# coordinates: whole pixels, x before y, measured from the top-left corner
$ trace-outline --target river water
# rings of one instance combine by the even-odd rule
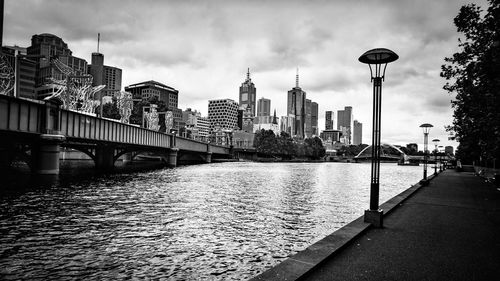
[[[61,176],[58,181],[47,184],[35,182],[23,177],[1,183],[2,189],[0,201],[0,279],[48,280],[103,279],[226,280],[241,280],[255,276],[360,216],[369,205],[370,163],[265,163],[237,162],[188,166],[144,172],[98,176]],[[380,203],[384,202],[419,181],[423,167],[399,166],[393,163],[382,163]]]

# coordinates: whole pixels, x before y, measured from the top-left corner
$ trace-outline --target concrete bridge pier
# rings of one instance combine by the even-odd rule
[[[32,153],[32,168],[33,172],[37,174],[50,175],[59,175],[59,164],[60,144],[65,140],[65,136],[61,135],[42,134],[38,143],[34,145]]]
[[[113,170],[114,166],[114,160],[115,147],[111,145],[101,144],[96,147],[95,156],[95,166],[98,171],[107,172]]]
[[[177,148],[170,148],[168,152],[167,162],[167,166],[172,168],[177,166],[178,153],[179,149]]]
[[[207,152],[205,156],[205,163],[211,163],[212,161],[212,152]]]

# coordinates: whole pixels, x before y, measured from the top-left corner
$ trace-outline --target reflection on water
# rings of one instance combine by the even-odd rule
[[[50,179],[43,183],[26,176],[8,175],[3,183],[0,201],[0,279],[125,279],[134,278],[184,280],[239,280],[252,277],[325,236],[361,215],[369,203],[370,164],[324,163],[251,163],[245,162],[188,166],[147,172],[101,176],[87,175],[80,177],[73,175]],[[421,168],[382,163],[381,176],[381,203],[417,182],[421,175]]]

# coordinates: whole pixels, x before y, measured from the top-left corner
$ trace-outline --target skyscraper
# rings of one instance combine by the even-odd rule
[[[271,100],[269,99],[264,98],[260,98],[257,103],[257,116],[271,116]]]
[[[319,135],[318,122],[318,103],[314,102],[312,102],[311,105],[311,119],[312,135],[317,136]]]
[[[107,86],[99,92],[100,96],[95,98],[101,99],[100,95],[101,96],[112,96],[117,92],[121,90],[122,75],[122,71],[120,68],[104,65],[104,55],[98,52],[93,52],[91,59],[91,63],[88,67],[88,73],[93,76],[93,86],[103,85]]]
[[[305,127],[306,111],[305,107],[306,101],[306,93],[299,86],[299,79],[298,68],[297,70],[296,79],[296,83],[295,87],[288,91],[287,112],[288,117],[292,117],[295,121],[291,125],[293,128],[285,130],[295,133],[293,135],[303,139],[305,135]]]
[[[361,123],[356,120],[354,120],[353,125],[354,129],[353,130],[353,144],[356,145],[362,144],[362,123]]]
[[[337,125],[337,129],[341,131],[343,135],[345,143],[346,144],[352,144],[352,136],[353,122],[352,107],[350,106],[346,106],[343,110],[339,110],[338,112]]]
[[[246,80],[241,84],[239,91],[239,103],[240,107],[249,107],[251,112],[252,116],[255,116],[256,111],[256,89],[254,83],[251,81],[249,69],[248,68]]]
[[[334,115],[332,111],[326,111],[325,118],[325,130],[333,130],[334,128]]]

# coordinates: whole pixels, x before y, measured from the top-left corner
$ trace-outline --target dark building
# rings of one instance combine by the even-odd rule
[[[249,69],[248,68],[246,80],[241,84],[239,91],[239,103],[240,107],[249,107],[251,112],[252,116],[256,116],[256,89],[254,83],[251,81]]]
[[[354,145],[358,145],[362,144],[362,123],[361,123],[356,120],[354,120],[353,125],[353,143]]]
[[[326,111],[325,116],[325,130],[333,130],[334,128],[334,115],[332,111]]]
[[[345,138],[345,144],[352,144],[352,140],[353,126],[353,120],[352,107],[348,106],[346,106],[343,110],[339,110],[337,116],[338,114],[337,123],[338,121],[337,128],[338,130],[342,131],[342,133]]]
[[[318,136],[319,129],[318,126],[318,117],[319,108],[318,103],[314,102],[311,102],[311,121],[312,135],[314,136]]]
[[[91,65],[88,65],[88,72],[93,78],[93,86],[103,85],[107,86],[98,93],[103,96],[112,96],[121,90],[122,75],[122,71],[120,68],[109,66],[104,65],[104,55],[96,52],[92,54]],[[100,99],[100,96],[95,98]]]
[[[296,86],[289,91],[288,90],[287,112],[287,116],[293,118],[293,124],[290,125],[294,127],[288,131],[294,132],[294,136],[301,138],[305,138],[305,132],[306,110],[306,93],[299,86],[299,76],[297,71],[296,80]]]
[[[130,92],[135,100],[147,100],[152,97],[156,96],[159,100],[164,102],[169,110],[178,109],[178,90],[161,83],[151,80],[152,81],[147,81],[130,85],[125,87],[125,91]],[[182,119],[182,109],[178,117]]]
[[[74,75],[82,75],[87,74],[87,60],[72,56],[72,53],[67,44],[60,38],[52,34],[44,33],[37,35],[32,35],[31,44],[27,49],[27,56],[37,56],[36,60],[35,83],[35,94],[38,99],[42,99],[47,96],[52,94],[56,89],[49,85],[47,85],[49,77],[60,80],[65,79],[65,76],[52,64],[52,59],[57,58],[63,63],[73,69]]]

